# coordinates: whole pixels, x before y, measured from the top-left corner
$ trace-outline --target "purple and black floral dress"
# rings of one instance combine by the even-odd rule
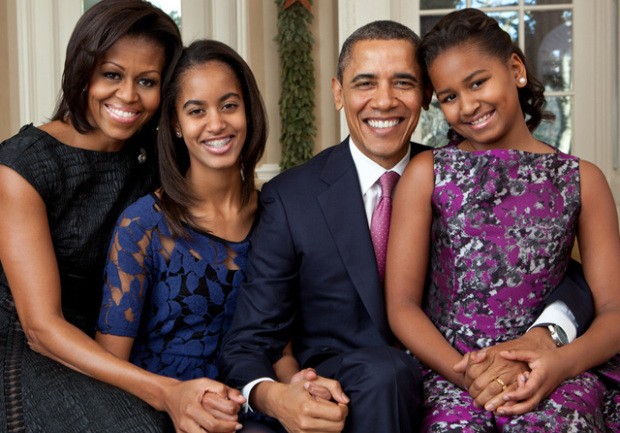
[[[445,337],[461,354],[520,337],[542,311],[544,298],[561,282],[566,270],[575,237],[580,204],[579,159],[560,152],[538,154],[512,150],[463,151],[451,144],[434,152],[435,187],[432,198],[433,218],[431,248],[432,283],[427,296],[426,313]],[[533,411],[522,416],[501,417],[474,407],[470,395],[434,372],[427,371],[425,377],[425,417],[422,431],[443,432],[605,432],[604,411],[609,412],[609,422],[617,422],[618,382],[610,379],[608,391],[604,380],[595,372],[587,372],[565,382]]]

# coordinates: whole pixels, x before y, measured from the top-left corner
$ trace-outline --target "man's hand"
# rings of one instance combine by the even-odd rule
[[[289,433],[332,432],[341,432],[344,427],[345,419],[348,413],[348,398],[337,381],[318,376],[311,383],[329,390],[329,398],[325,399],[313,396],[306,390],[304,381],[288,384],[267,381],[258,383],[253,389],[251,395],[251,406],[266,413],[279,421]]]
[[[500,351],[521,350],[538,350],[543,351],[556,348],[545,328],[535,328],[517,339],[499,344],[479,351],[466,354],[460,362],[454,366],[455,372],[464,373],[465,386],[474,400],[477,407],[483,407],[487,410],[492,411],[496,410],[507,402],[503,397],[524,384],[525,373],[529,372],[529,367],[527,363],[518,359],[509,359],[500,355]],[[515,400],[511,398],[509,406],[514,404]]]

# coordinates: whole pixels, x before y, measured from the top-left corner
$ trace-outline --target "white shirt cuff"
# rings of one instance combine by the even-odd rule
[[[268,381],[274,382],[274,380],[268,377],[263,377],[254,380],[244,386],[241,391],[243,396],[246,400],[246,402],[243,406],[244,412],[254,412],[250,404],[250,395],[252,390],[257,384],[261,382]]]
[[[568,338],[569,343],[575,340],[577,335],[577,325],[576,320],[573,314],[564,302],[560,301],[556,301],[545,308],[541,314],[534,323],[528,330],[528,331],[535,327],[544,325],[545,324],[554,324],[560,326],[565,332]]]

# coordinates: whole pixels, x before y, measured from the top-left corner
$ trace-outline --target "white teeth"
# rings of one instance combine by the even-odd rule
[[[491,113],[490,113],[474,121],[470,122],[471,125],[475,125],[480,124],[487,120],[487,119],[491,117]]]
[[[128,111],[117,109],[118,108],[107,107],[109,111],[113,114],[118,117],[126,118],[130,118],[134,116],[135,116],[136,112],[134,111]]]
[[[369,118],[368,123],[369,125],[374,128],[387,128],[392,127],[398,124],[400,120],[370,120]]]
[[[204,144],[210,147],[215,148],[217,149],[222,148],[228,144],[231,138],[227,138],[225,139],[210,141],[205,141]]]

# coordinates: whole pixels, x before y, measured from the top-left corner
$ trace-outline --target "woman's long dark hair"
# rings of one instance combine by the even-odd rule
[[[87,133],[95,129],[88,120],[87,88],[97,64],[108,50],[121,39],[128,36],[147,39],[154,42],[164,48],[165,54],[161,91],[165,93],[165,88],[171,77],[173,67],[181,54],[183,46],[179,30],[174,21],[160,9],[143,0],[102,0],[83,14],[76,25],[68,43],[62,82],[62,92],[52,120],[69,121],[79,133]],[[150,146],[154,147],[156,127],[159,116],[159,110],[141,130],[138,138],[144,147]]]
[[[193,68],[211,61],[217,61],[228,65],[234,73],[241,86],[247,125],[247,135],[240,156],[242,183],[242,204],[246,205],[255,189],[255,168],[264,151],[267,137],[267,119],[263,101],[254,76],[250,68],[240,55],[226,44],[213,40],[197,40],[185,49],[176,67],[168,89],[163,98],[161,107],[162,113],[159,124],[158,143],[159,164],[162,189],[160,204],[172,235],[178,237],[188,237],[183,222],[194,228],[199,228],[195,218],[189,210],[196,203],[196,199],[185,177],[190,163],[188,150],[183,139],[176,136],[174,125],[177,120],[176,104],[180,93],[183,76]]]
[[[423,38],[418,51],[419,60],[426,71],[440,54],[448,49],[464,44],[476,44],[482,51],[503,61],[508,61],[513,53],[519,57],[525,66],[527,77],[527,84],[518,90],[520,105],[529,130],[534,131],[539,125],[542,120],[554,120],[554,114],[543,109],[546,103],[544,95],[544,87],[532,72],[522,51],[511,39],[508,33],[501,29],[497,21],[478,9],[466,8],[451,13],[443,17]],[[451,128],[448,134],[449,140],[460,141],[464,138]]]

